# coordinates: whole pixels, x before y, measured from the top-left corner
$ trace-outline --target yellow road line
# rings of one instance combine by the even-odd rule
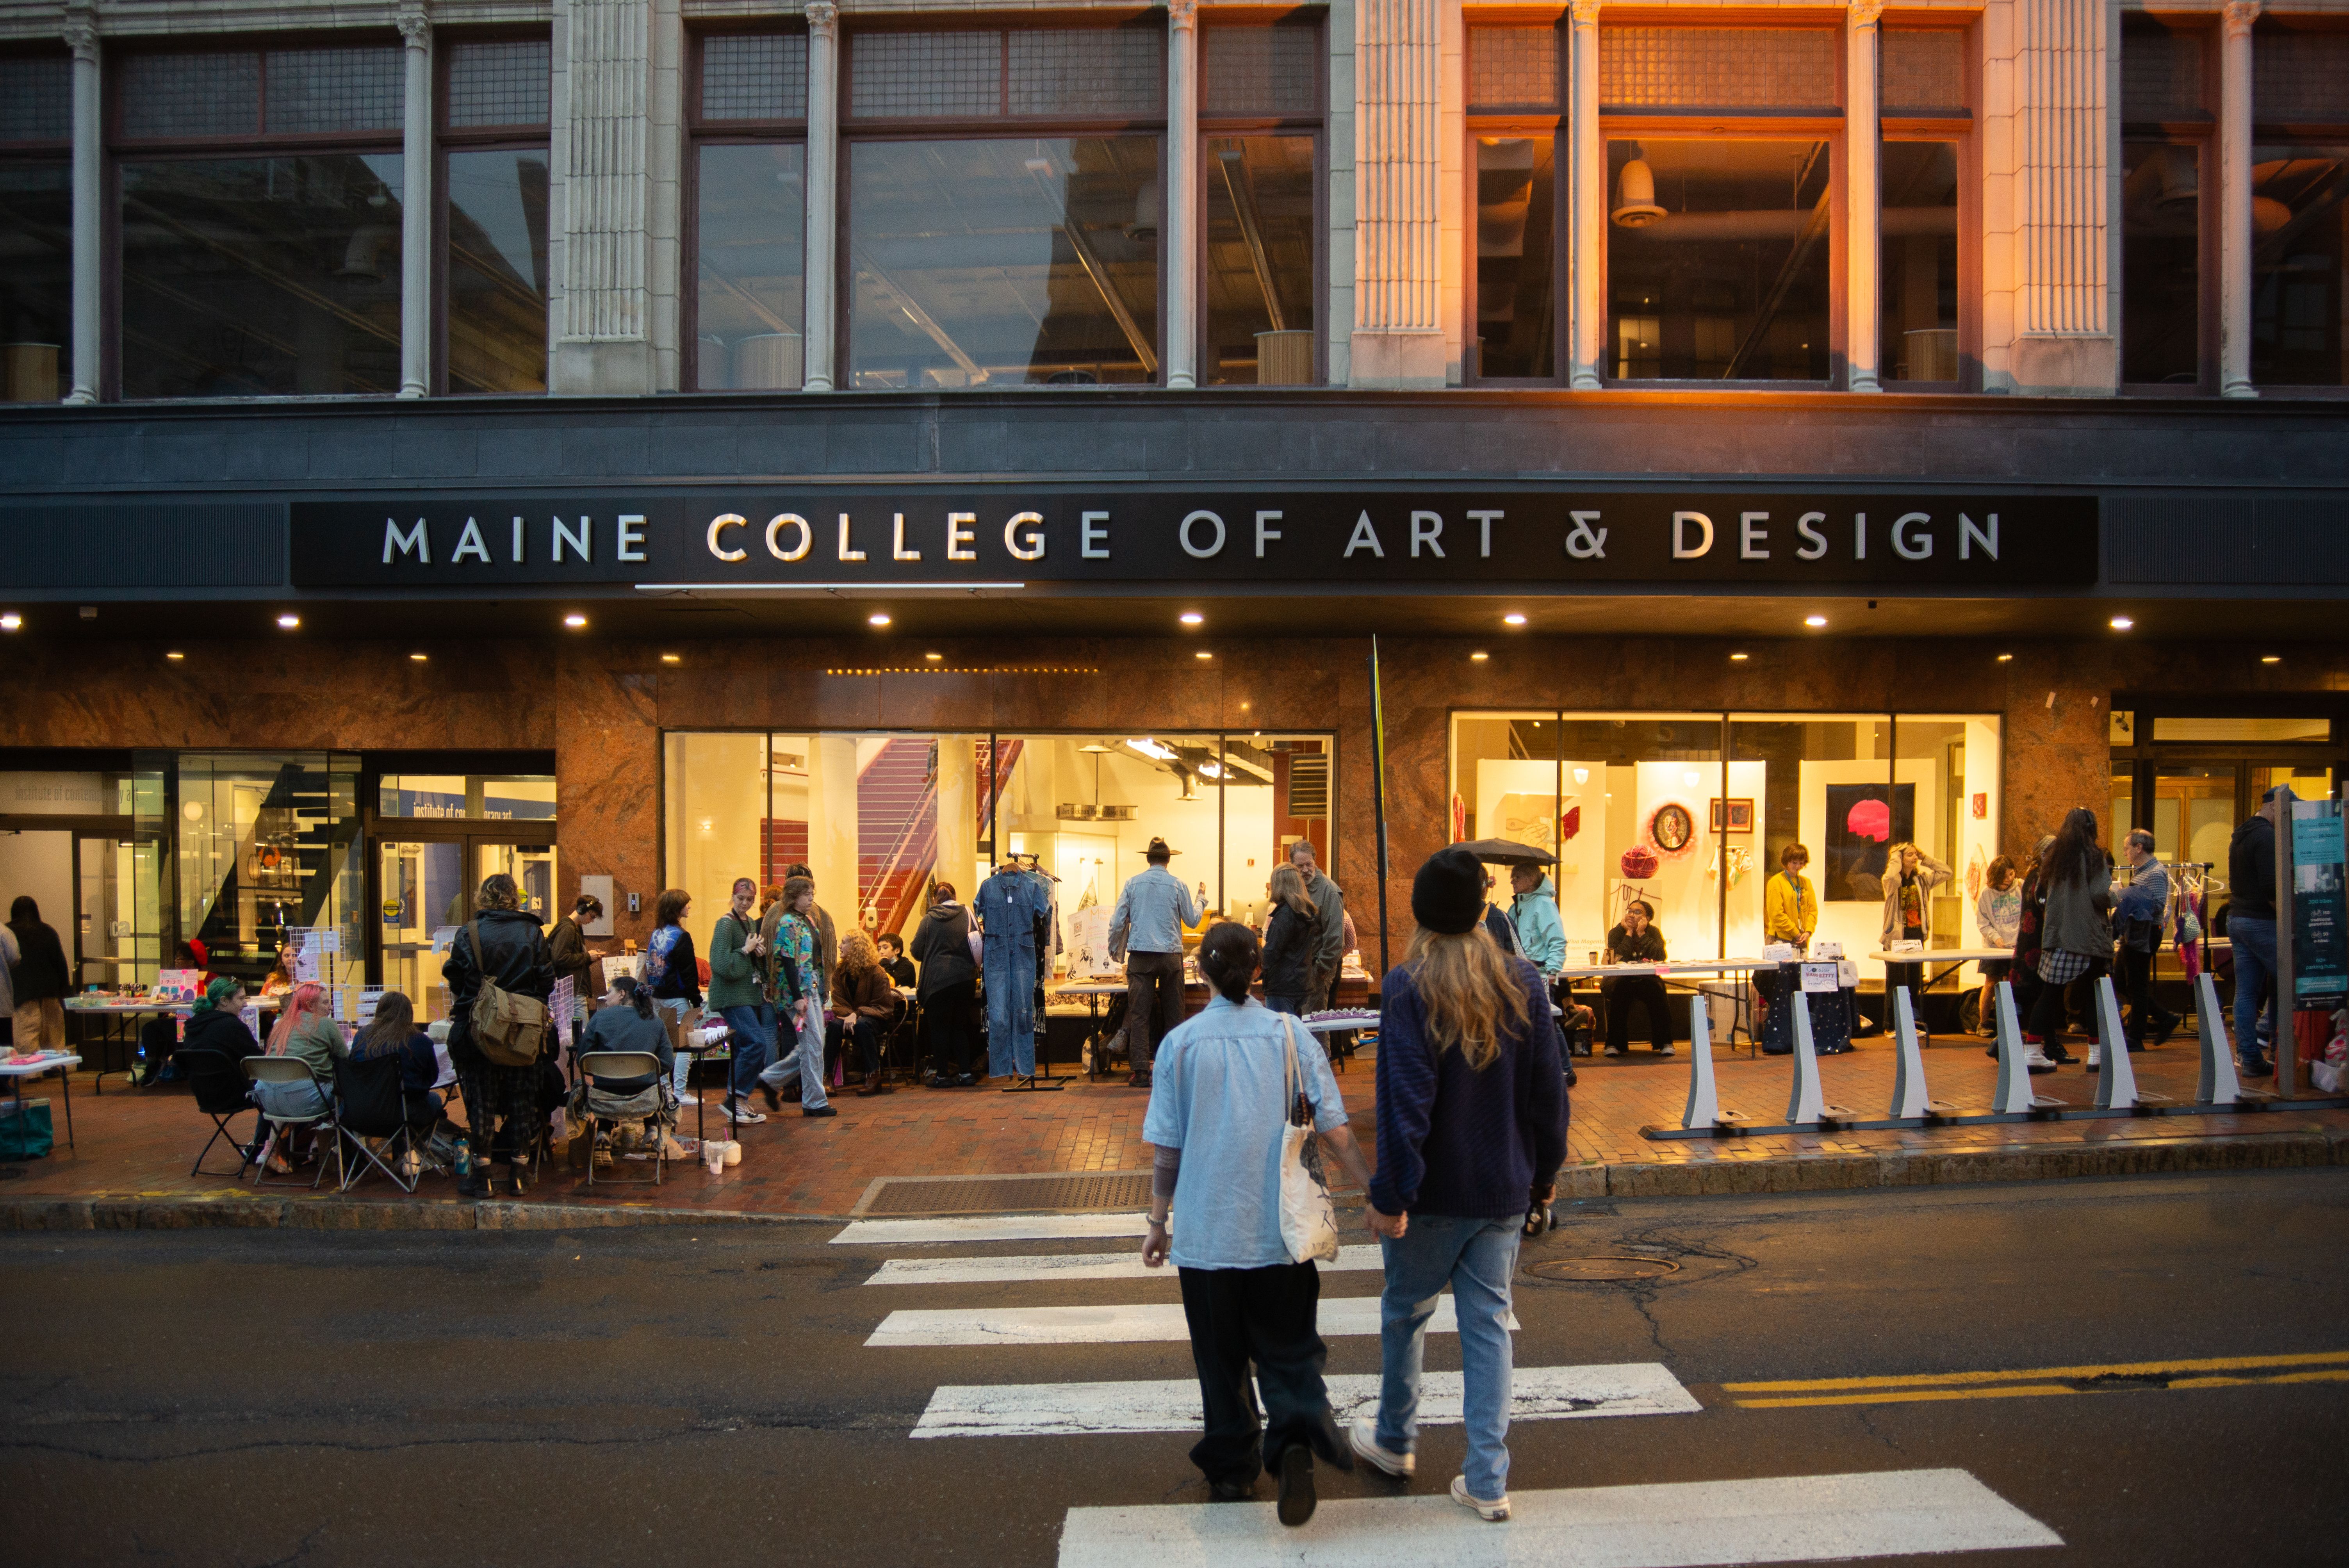
[[[2151,1385],[2119,1386],[2107,1389],[2083,1388],[2065,1384],[2010,1384],[1961,1388],[1920,1388],[1737,1399],[1732,1402],[1740,1408],[1774,1408],[2040,1397],[2141,1390]],[[2323,1382],[2349,1382],[2349,1368],[2334,1368],[2253,1377],[2216,1376],[2173,1380],[2160,1387],[2177,1390]]]
[[[2026,1379],[2095,1377],[2104,1376],[2140,1376],[2170,1372],[2230,1372],[2269,1367],[2349,1363],[2349,1351],[2168,1360],[2041,1368],[1722,1384],[1723,1390],[1734,1393],[1788,1393],[2013,1382]]]

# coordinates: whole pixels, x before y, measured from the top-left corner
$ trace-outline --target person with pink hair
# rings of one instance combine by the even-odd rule
[[[297,1057],[312,1068],[319,1082],[264,1083],[256,1086],[256,1099],[266,1115],[285,1117],[306,1117],[319,1114],[332,1096],[335,1060],[348,1054],[348,1044],[333,1016],[327,988],[314,981],[297,984],[284,1001],[267,1043],[266,1055]],[[270,1168],[281,1173],[290,1168],[282,1150],[271,1154]]]

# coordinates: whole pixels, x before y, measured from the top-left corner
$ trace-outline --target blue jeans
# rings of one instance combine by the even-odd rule
[[[675,1054],[673,1068],[673,1087],[679,1102],[685,1101],[689,1092],[689,1075],[693,1058],[687,1053],[680,1051]],[[684,997],[667,998],[655,997],[654,1006],[665,1015],[667,1022],[682,1025],[691,1004]]]
[[[1305,1011],[1305,997],[1303,994],[1274,994],[1268,992],[1265,999],[1267,1006],[1273,1012],[1302,1017]]]
[[[2261,1055],[2256,1026],[2263,1008],[2271,1006],[2277,969],[2277,937],[2274,919],[2230,914],[2227,930],[2232,943],[2236,1048],[2240,1059],[2247,1065]]]
[[[1412,1213],[1404,1237],[1381,1239],[1386,1281],[1381,1298],[1382,1383],[1376,1428],[1376,1442],[1391,1451],[1411,1453],[1415,1448],[1426,1324],[1446,1283],[1454,1295],[1464,1367],[1464,1415],[1468,1446],[1463,1471],[1470,1494],[1487,1501],[1506,1497],[1509,1459],[1505,1442],[1510,1413],[1513,1348],[1507,1326],[1511,1310],[1511,1283],[1522,1234],[1521,1217],[1491,1220]]]
[[[985,941],[983,951],[989,1072],[996,1076],[1031,1076],[1035,1069],[1035,1033],[1034,992],[1038,977],[1037,954],[1032,943],[1008,939]]]
[[[730,1081],[730,1097],[740,1099],[748,1096],[768,1061],[775,1042],[775,1011],[771,1006],[761,1003],[721,1008],[721,1016],[733,1032]]]

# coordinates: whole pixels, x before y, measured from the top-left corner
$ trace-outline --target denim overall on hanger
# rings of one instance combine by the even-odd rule
[[[1037,922],[1048,905],[1039,882],[1022,872],[1011,871],[990,875],[981,885],[974,903],[984,926],[982,964],[985,986],[989,1072],[995,1076],[1031,1076],[1035,1069],[1035,990],[1040,971],[1035,935]]]

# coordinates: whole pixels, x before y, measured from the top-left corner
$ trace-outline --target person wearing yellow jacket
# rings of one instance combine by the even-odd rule
[[[1818,905],[1814,883],[1801,874],[1809,859],[1808,850],[1799,842],[1789,842],[1780,852],[1781,873],[1769,878],[1764,887],[1764,941],[1792,945],[1798,956],[1805,954],[1818,923]],[[1758,1016],[1765,1019],[1780,994],[1787,990],[1783,971],[1757,973],[1753,983]],[[1774,1036],[1769,1043],[1775,1048],[1792,1048]]]

